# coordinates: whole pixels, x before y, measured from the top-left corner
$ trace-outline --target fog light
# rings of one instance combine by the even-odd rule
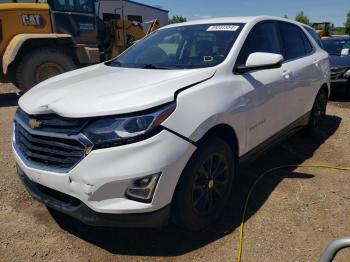
[[[131,199],[142,202],[150,202],[153,196],[155,189],[156,186],[161,173],[156,173],[158,174],[155,174],[144,177],[134,180],[133,184],[127,188],[126,192],[126,196]]]
[[[350,69],[346,72],[345,72],[343,76],[345,76],[343,77],[349,79],[350,77]]]

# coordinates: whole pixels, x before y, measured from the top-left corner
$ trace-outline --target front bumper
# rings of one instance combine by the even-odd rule
[[[163,218],[166,208],[170,205],[175,188],[182,171],[195,149],[195,146],[170,132],[164,130],[149,139],[132,144],[102,149],[94,150],[89,154],[71,170],[66,173],[59,173],[48,169],[44,166],[40,168],[34,168],[27,165],[13,145],[15,159],[18,165],[30,182],[57,191],[80,201],[81,205],[73,210],[68,211],[60,205],[52,206],[52,200],[47,200],[45,196],[36,197],[33,190],[29,190],[33,197],[46,204],[69,215],[73,216],[88,224],[94,224],[95,218],[96,214],[103,215],[108,214],[129,215],[134,218],[138,217],[142,218],[145,213],[151,214],[156,211],[161,212]],[[125,195],[126,188],[132,184],[135,179],[161,172],[151,203],[144,203],[128,199]]]
[[[94,226],[123,227],[137,227],[158,228],[166,225],[170,216],[170,205],[167,206],[157,211],[143,214],[104,214],[96,212],[91,209],[79,200],[61,193],[45,187],[30,180],[18,166],[17,171],[20,178],[27,190],[33,198],[51,208],[81,221],[86,224]]]

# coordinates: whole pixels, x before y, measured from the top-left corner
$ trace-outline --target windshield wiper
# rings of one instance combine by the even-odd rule
[[[174,67],[161,66],[153,64],[147,64],[141,67],[144,69],[160,69],[167,70],[174,69]]]
[[[116,60],[112,61],[114,60],[107,62],[106,65],[110,65],[116,67],[122,67],[121,63],[118,61]]]

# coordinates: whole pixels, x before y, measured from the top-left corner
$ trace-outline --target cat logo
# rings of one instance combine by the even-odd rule
[[[23,16],[22,14],[22,19],[23,25],[28,26],[39,26],[43,25],[43,20],[41,16],[36,14],[24,14]]]
[[[39,128],[41,126],[41,122],[40,122],[35,119],[30,119],[29,121],[29,125],[32,129]]]

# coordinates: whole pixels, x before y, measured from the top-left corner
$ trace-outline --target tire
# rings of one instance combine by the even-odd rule
[[[311,114],[309,121],[308,127],[308,131],[313,134],[320,134],[322,125],[323,120],[324,121],[326,114],[326,110],[328,99],[327,91],[323,89],[321,89],[317,95],[312,109]]]
[[[16,77],[17,83],[19,87],[23,92],[27,91],[35,85],[42,81],[59,74],[69,71],[73,70],[77,67],[70,57],[65,53],[56,49],[50,48],[43,48],[39,49],[36,49],[25,55],[18,65],[16,72]]]
[[[221,214],[228,201],[231,191],[233,183],[235,170],[234,156],[232,151],[228,144],[221,139],[217,138],[211,138],[200,145],[187,164],[181,176],[174,194],[173,202],[172,217],[175,223],[182,227],[190,231],[199,231],[207,229]],[[210,168],[213,172],[208,172]],[[209,168],[211,162],[212,167]]]

